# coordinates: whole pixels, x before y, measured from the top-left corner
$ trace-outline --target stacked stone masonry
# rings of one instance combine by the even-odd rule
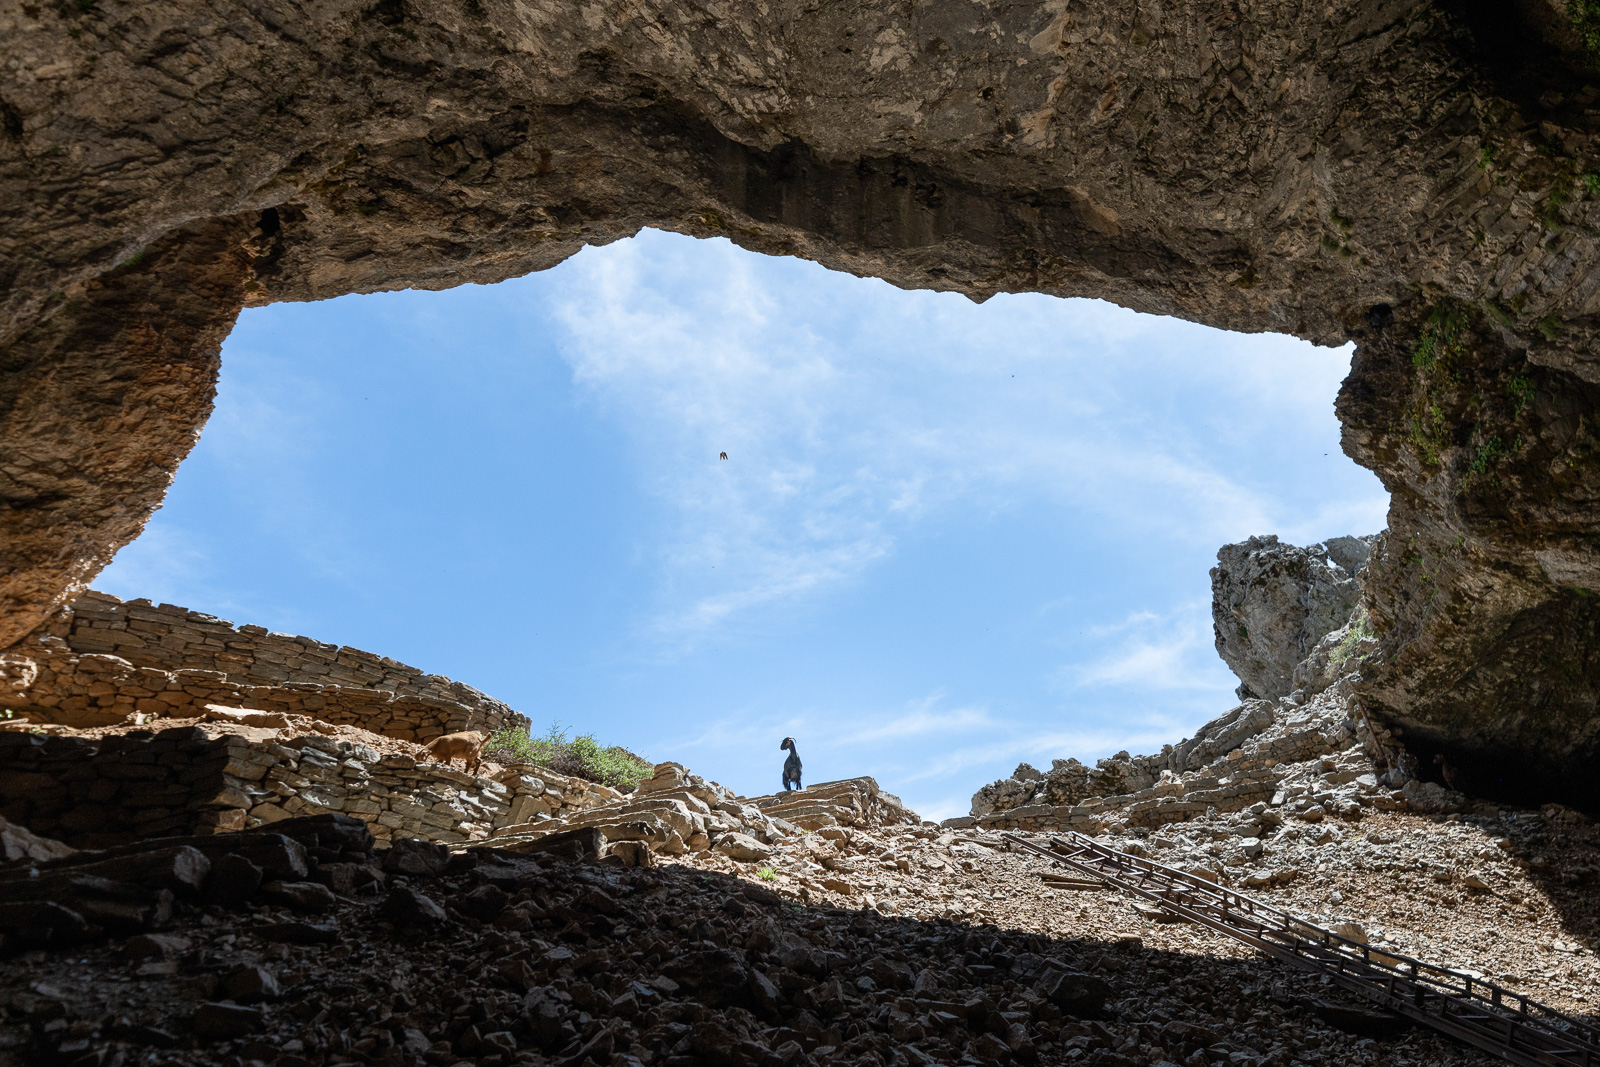
[[[383,755],[364,745],[314,736],[264,743],[238,735],[185,727],[156,732],[142,731],[101,739],[0,732],[0,817],[79,847],[105,847],[130,838],[246,829],[296,816],[341,812],[365,821],[379,842],[412,837],[456,845],[486,838],[499,826],[560,817],[620,801],[623,795],[608,787],[526,767],[508,767],[493,777],[468,775],[443,764],[421,763],[402,755]]]
[[[235,831],[268,825],[295,817],[340,813],[361,819],[381,844],[412,837],[461,848],[478,843],[513,849],[565,831],[595,827],[608,842],[637,841],[653,852],[673,855],[717,849],[741,860],[760,859],[780,841],[814,827],[919,825],[920,819],[868,777],[824,784],[795,797],[743,798],[672,763],[660,764],[634,795],[525,764],[501,768],[491,775],[475,775],[350,741],[312,735],[277,740],[194,726],[97,738],[0,731],[0,818],[79,848],[107,847],[134,838]],[[777,813],[795,813],[798,824]]]
[[[35,721],[91,726],[121,722],[136,711],[153,717],[182,716],[210,703],[313,716],[327,723],[355,725],[387,736],[424,741],[441,734],[471,729],[490,733],[505,726],[527,727],[527,717],[472,687],[365,651],[243,625],[171,605],[128,601],[91,591],[58,614],[47,628],[0,660],[0,674],[11,690],[13,706]]]
[[[783,819],[806,830],[817,830],[834,825],[919,825],[920,818],[904,806],[898,797],[881,790],[870,776],[816,785],[804,790],[776,794],[758,799],[754,803],[766,815]]]

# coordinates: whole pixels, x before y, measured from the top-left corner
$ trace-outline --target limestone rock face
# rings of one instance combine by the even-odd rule
[[[1600,494],[1600,377],[1586,358],[1566,359],[1553,350],[1567,342],[1551,321],[1552,347],[1524,346],[1494,317],[1448,301],[1396,309],[1394,325],[1360,347],[1338,401],[1346,453],[1375,470],[1392,494],[1388,529],[1375,545],[1363,582],[1378,650],[1361,665],[1358,693],[1370,716],[1404,729],[1405,745],[1428,766],[1438,756],[1454,766],[1457,789],[1522,802],[1556,801],[1587,810],[1600,810],[1600,649]]]
[[[1380,649],[1361,670],[1368,707],[1449,753],[1467,778],[1498,788],[1491,765],[1511,759],[1517,782],[1546,789],[1594,780],[1600,645],[1600,454],[1600,256],[1595,256],[1597,89],[1554,0],[1498,5],[1395,0],[1127,5],[843,4],[481,0],[102,0],[0,8],[0,623],[0,649],[32,632],[141,530],[210,412],[220,343],[242,305],[507,279],[650,225],[804,258],[912,288],[1089,296],[1224,327],[1359,345],[1338,405],[1348,453],[1377,472],[1394,497],[1389,538],[1366,579]]]
[[[1215,643],[1218,653],[1241,680],[1240,699],[1260,698],[1274,701],[1295,690],[1295,670],[1325,635],[1346,625],[1362,593],[1356,575],[1366,563],[1373,538],[1342,537],[1304,548],[1282,543],[1270,534],[1219,549],[1217,567],[1211,570]]]

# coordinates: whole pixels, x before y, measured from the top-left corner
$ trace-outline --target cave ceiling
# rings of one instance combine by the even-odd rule
[[[0,0],[0,544],[0,648],[24,638],[141,531],[211,412],[221,343],[242,306],[514,278],[651,226],[809,260],[910,288],[1095,297],[1234,330],[1286,332],[1322,344],[1358,344],[1338,405],[1347,453],[1379,474],[1393,498],[1388,530],[1367,576],[1366,598],[1384,649],[1363,671],[1362,700],[1424,752],[1448,753],[1477,790],[1596,803],[1589,767],[1600,752],[1600,471],[1596,126],[1600,95],[1581,43],[1559,6],[1378,0],[1220,2],[905,0],[869,4],[642,0]]]

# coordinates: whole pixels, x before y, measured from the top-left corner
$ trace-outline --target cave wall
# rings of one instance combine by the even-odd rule
[[[1501,5],[1433,0],[1202,0],[1178,7],[1125,0],[895,0],[871,5],[657,0],[2,0],[0,13],[0,429],[0,648],[25,637],[140,531],[210,412],[219,345],[242,305],[511,278],[650,225],[808,259],[910,288],[1090,296],[1232,329],[1284,331],[1322,344],[1359,343],[1339,404],[1347,452],[1379,473],[1394,497],[1389,533],[1366,581],[1384,651],[1362,679],[1371,712],[1453,751],[1483,789],[1510,788],[1496,763],[1556,794],[1587,788],[1572,776],[1597,752],[1594,589],[1600,588],[1594,409],[1600,266],[1596,259],[1596,87],[1554,0]]]

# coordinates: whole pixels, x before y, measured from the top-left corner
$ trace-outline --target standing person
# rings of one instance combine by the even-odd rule
[[[802,764],[792,737],[787,737],[780,743],[780,750],[788,750],[790,754],[785,761],[782,778],[785,791],[789,791],[791,787],[804,790],[801,783],[802,769]]]

